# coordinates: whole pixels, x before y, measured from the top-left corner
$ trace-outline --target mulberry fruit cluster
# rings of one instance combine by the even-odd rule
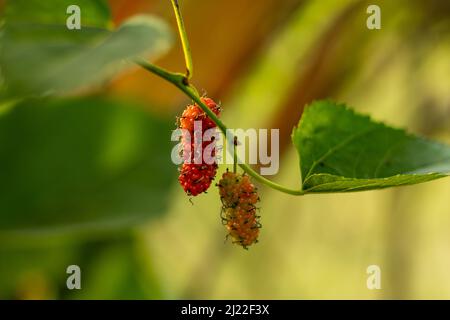
[[[202,141],[205,131],[215,128],[215,124],[197,104],[187,106],[179,120],[179,129],[185,129],[181,138],[182,150],[182,154],[184,161],[180,169],[179,182],[186,193],[190,196],[196,196],[201,193],[206,191],[210,186],[215,177],[218,165],[216,161],[205,161],[203,151],[207,146],[211,144],[211,141]],[[200,99],[218,116],[220,115],[220,106],[211,99],[205,97]],[[214,147],[210,156],[215,159]],[[201,124],[200,130],[196,124]],[[201,143],[197,143],[196,141],[201,141]]]
[[[257,190],[250,180],[250,176],[243,174],[243,175],[226,171],[218,184],[222,205],[222,216],[223,222],[226,227],[233,242],[240,245],[246,249],[251,245],[257,242],[261,225],[259,221],[259,217],[256,213],[257,209],[256,204],[259,200]]]

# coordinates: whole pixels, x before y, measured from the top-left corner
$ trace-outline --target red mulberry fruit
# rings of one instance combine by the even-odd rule
[[[190,196],[196,196],[201,193],[206,191],[210,186],[215,177],[217,169],[217,164],[207,165],[209,164],[189,164],[185,163],[187,164],[183,164],[180,170],[179,181],[185,192]]]
[[[187,106],[180,118],[179,123],[180,128],[187,130],[182,137],[182,153],[184,158],[184,162],[180,169],[179,181],[185,192],[190,196],[196,196],[201,193],[206,191],[215,177],[217,169],[217,165],[216,161],[207,161],[204,159],[203,150],[213,142],[204,140],[196,149],[196,137],[202,139],[205,131],[216,127],[216,125],[197,104]],[[211,98],[200,98],[218,117],[220,114],[220,106],[215,103]],[[201,130],[196,131],[195,123],[197,120],[201,125]],[[210,157],[215,158],[214,148]]]
[[[203,131],[216,127],[216,125],[197,104],[187,106],[179,120],[181,130],[182,129],[185,129],[192,133],[194,132],[194,121],[202,121],[202,127]],[[220,106],[213,101],[212,99],[208,98],[201,98],[201,101],[207,105],[209,109],[213,111],[217,116],[220,116]]]
[[[248,175],[242,175],[226,171],[222,177],[218,185],[222,204],[222,216],[223,222],[234,242],[240,245],[245,249],[249,246],[257,242],[261,225],[259,221],[259,217],[256,213],[256,204],[259,200],[257,190],[250,180]]]

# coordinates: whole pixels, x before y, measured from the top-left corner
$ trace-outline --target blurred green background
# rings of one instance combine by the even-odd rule
[[[138,68],[131,68],[112,80],[56,97],[3,100],[0,106],[0,299],[332,299],[386,299],[450,298],[450,201],[450,179],[445,179],[414,186],[361,193],[294,197],[260,186],[262,225],[260,242],[247,251],[224,241],[226,232],[220,222],[218,193],[214,188],[207,194],[195,198],[192,205],[176,181],[177,168],[170,161],[170,136],[175,117],[190,101],[174,87]],[[303,106],[315,99],[328,98],[343,102],[384,122],[450,144],[450,2],[445,0],[376,1],[342,0],[181,0],[196,66],[194,84],[223,105],[223,119],[230,127],[280,128],[281,148],[280,174],[273,179],[285,185],[296,186],[300,183],[297,155],[290,143],[290,133],[302,113]],[[176,27],[169,1],[143,0],[109,0],[114,26],[136,14],[151,13],[168,21],[175,33]],[[184,70],[181,46],[175,41],[174,47],[156,62],[172,70]],[[66,289],[66,267],[72,264],[80,265],[82,272],[82,290]],[[380,5],[382,12],[382,30],[368,30],[366,8],[371,4]],[[367,290],[366,267],[379,264],[382,274],[382,290]],[[1,68],[6,72],[10,66],[5,64]],[[7,1],[0,1],[3,9]]]

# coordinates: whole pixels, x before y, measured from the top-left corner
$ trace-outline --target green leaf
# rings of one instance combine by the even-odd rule
[[[6,234],[36,233],[48,230],[86,232],[90,230],[106,230],[130,226],[164,212],[169,197],[168,193],[176,172],[170,158],[171,145],[169,133],[173,125],[171,121],[161,120],[138,108],[121,103],[97,99],[72,99],[68,100],[29,101],[19,105],[0,117],[0,238]]]
[[[3,98],[14,98],[23,96],[64,93],[101,83],[125,68],[132,66],[131,59],[144,55],[150,58],[155,58],[166,52],[171,45],[172,37],[169,29],[165,23],[153,16],[137,16],[130,19],[114,31],[110,30],[109,12],[103,1],[85,1],[80,5],[82,26],[80,31],[67,29],[65,20],[68,16],[66,10],[69,1],[57,0],[54,8],[44,1],[34,1],[30,4],[26,1],[14,1],[8,2],[5,15],[5,23],[0,35],[1,50],[0,55],[0,68],[6,92]],[[23,10],[27,13],[22,17],[19,13]]]
[[[306,108],[298,126],[293,132],[292,139],[299,155],[303,189],[306,193],[317,192],[346,192],[376,189],[420,183],[444,177],[450,172],[450,147],[446,145],[408,134],[402,130],[389,127],[383,124],[372,121],[369,117],[358,114],[343,105],[337,105],[329,101],[315,102]]]

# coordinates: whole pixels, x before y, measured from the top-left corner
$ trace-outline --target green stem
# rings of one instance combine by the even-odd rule
[[[135,62],[145,69],[155,74],[171,83],[177,87],[201,107],[204,112],[212,119],[220,130],[228,140],[227,143],[228,148],[234,148],[234,141],[235,137],[227,135],[227,128],[211,109],[210,110],[201,99],[195,87],[186,82],[186,79],[184,75],[179,73],[173,73],[148,62],[140,60]],[[235,161],[245,172],[256,180],[272,188],[285,193],[293,195],[305,195],[304,191],[300,190],[290,189],[276,183],[262,176],[245,163],[239,163],[239,162],[235,152]]]
[[[193,64],[191,51],[188,38],[183,19],[178,1],[179,0],[171,0],[172,5],[174,10],[177,23],[181,41],[186,65],[186,78],[191,79],[193,75]]]

